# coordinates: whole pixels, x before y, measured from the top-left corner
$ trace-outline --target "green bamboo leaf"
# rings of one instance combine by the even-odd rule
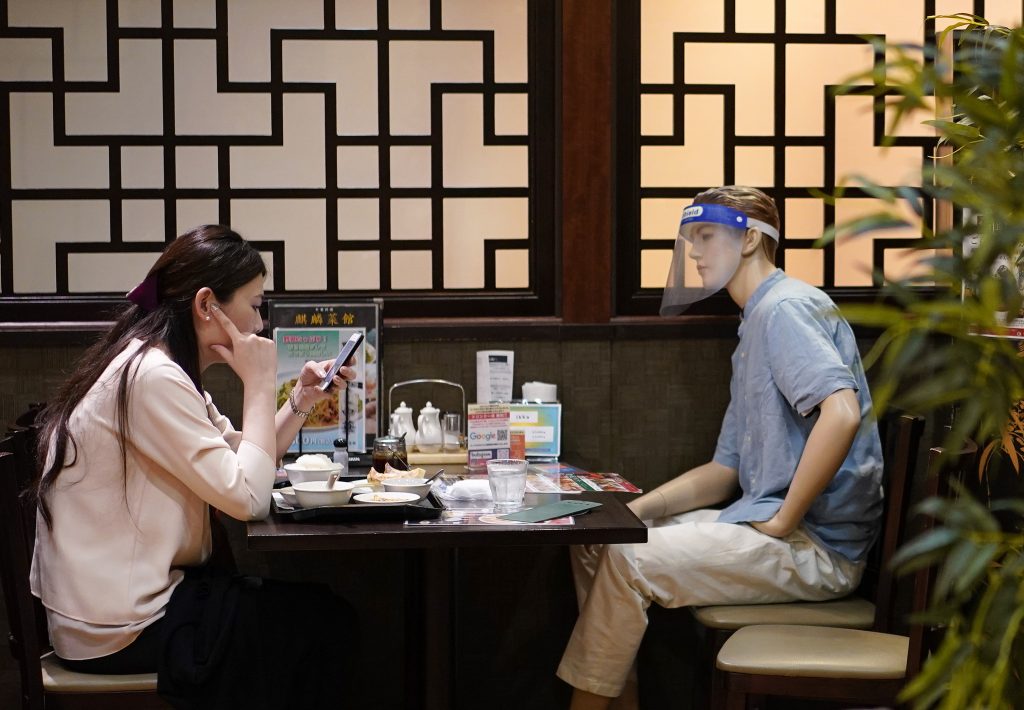
[[[957,579],[962,576],[969,567],[972,559],[976,553],[976,545],[969,540],[961,540],[953,546],[940,569],[934,585],[933,599],[941,599],[949,596]]]
[[[1015,513],[1020,516],[1024,517],[1024,499],[1016,498],[1018,499],[1000,499],[992,501],[989,505],[990,510],[994,512],[1006,511]]]
[[[850,176],[850,180],[860,186],[862,190],[870,196],[875,198],[888,204],[895,204],[898,194],[895,189],[881,185],[861,175],[855,174]]]
[[[837,185],[834,192],[827,192],[815,187],[809,187],[807,190],[809,195],[820,200],[829,205],[834,205],[838,199],[842,197],[845,191],[845,187],[842,183]]]
[[[973,557],[968,562],[958,577],[954,580],[953,591],[958,595],[971,589],[977,584],[985,573],[990,563],[1000,553],[1000,546],[996,544],[988,544],[977,547]]]
[[[881,230],[906,228],[912,225],[900,216],[888,213],[881,212],[868,215],[849,221],[826,230],[822,237],[815,241],[814,247],[821,247],[835,239],[844,238],[850,238]]]
[[[924,209],[922,197],[920,192],[913,188],[905,186],[896,187],[896,192],[915,213],[919,217],[924,217]]]
[[[915,505],[913,510],[915,515],[927,516],[936,518],[943,521],[955,504],[952,500],[944,497],[935,496],[926,499]]]
[[[957,531],[947,528],[934,528],[916,538],[897,550],[890,563],[892,567],[903,573],[913,571],[925,565],[909,566],[922,559],[924,555],[937,551],[942,552],[960,538]]]
[[[1024,29],[991,27],[985,19],[962,12],[943,21],[944,33],[959,31],[953,62],[929,48],[887,46],[883,37],[864,37],[876,51],[873,66],[846,80],[837,93],[883,96],[896,126],[927,99],[952,110],[927,122],[952,151],[952,159],[924,166],[920,189],[907,191],[861,178],[851,178],[861,193],[891,206],[904,201],[918,214],[933,200],[951,203],[976,216],[971,222],[924,231],[915,248],[941,250],[927,262],[936,285],[926,299],[914,294],[925,281],[913,276],[885,284],[885,311],[868,304],[845,314],[850,322],[882,331],[863,360],[870,370],[879,410],[894,404],[953,422],[942,438],[948,466],[965,437],[1006,446],[1024,470],[1024,424],[1006,429],[1011,413],[1024,423],[1024,359],[1011,341],[976,335],[1000,327],[997,311],[1012,317],[1024,309],[1018,276],[1024,269]],[[1024,707],[1024,558],[1024,534],[1001,531],[995,515],[1024,517],[1024,497],[985,506],[961,491],[959,500],[925,502],[922,508],[937,519],[937,528],[902,547],[893,561],[901,572],[937,565],[935,593],[927,611],[914,617],[948,627],[944,641],[903,693],[916,707],[995,708]],[[885,212],[829,228],[818,244],[904,226]],[[977,235],[972,252],[965,256],[962,248],[967,235]],[[974,469],[959,474],[977,477]]]
[[[945,137],[958,144],[969,143],[979,141],[983,137],[977,127],[966,125],[962,123],[953,121],[936,119],[923,121],[923,123],[934,127]]]
[[[899,694],[899,700],[904,701],[915,698],[929,701],[919,706],[916,702],[914,707],[928,707],[939,697],[934,691],[944,689],[954,669],[958,667],[971,649],[954,630],[949,630],[936,653],[931,656],[918,675],[907,684]]]
[[[951,487],[958,496],[950,511],[961,511],[966,515],[966,519],[970,524],[975,525],[974,529],[994,533],[999,531],[999,524],[988,508],[977,502],[963,484],[954,479],[949,482]]]

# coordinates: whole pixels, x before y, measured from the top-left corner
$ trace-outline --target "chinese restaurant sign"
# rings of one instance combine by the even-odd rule
[[[269,320],[277,350],[277,407],[285,404],[305,362],[333,360],[349,337],[357,331],[364,335],[363,344],[355,351],[353,366],[357,374],[345,390],[317,404],[289,448],[288,453],[332,452],[335,439],[347,438],[349,452],[362,453],[371,449],[378,430],[377,389],[380,372],[380,304],[372,302],[352,303],[305,303],[271,302],[269,309]]]

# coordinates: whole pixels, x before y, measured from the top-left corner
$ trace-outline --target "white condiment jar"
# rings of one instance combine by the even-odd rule
[[[439,410],[428,401],[425,407],[421,409],[417,422],[417,429],[415,435],[415,442],[417,450],[424,453],[436,453],[442,450],[443,437],[439,417]]]
[[[406,436],[407,440],[415,440],[416,434],[416,428],[413,423],[412,415],[413,410],[403,400],[399,406],[395,409],[390,418],[390,426],[389,435],[397,437]]]

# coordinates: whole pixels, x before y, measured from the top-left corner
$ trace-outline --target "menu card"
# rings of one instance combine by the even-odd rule
[[[354,331],[364,333],[364,341],[353,356],[356,378],[340,393],[318,403],[289,447],[289,453],[333,452],[335,438],[346,438],[353,461],[361,454],[367,457],[378,431],[380,416],[377,405],[377,387],[380,371],[380,304],[373,302],[338,302],[298,303],[274,300],[269,307],[269,322],[278,351],[277,386],[277,407],[284,405],[306,360],[324,361],[334,360],[343,344]]]
[[[477,387],[476,400],[481,403],[494,402],[509,402],[512,398],[512,390],[514,363],[514,352],[505,350],[487,350],[477,352]]]
[[[530,463],[527,474],[526,491],[530,493],[556,493],[565,494],[590,492],[643,493],[641,489],[617,473],[607,472],[590,472],[565,463],[556,462],[552,463]],[[459,498],[459,490],[456,486],[459,482],[468,480],[486,482],[486,474],[479,471],[468,471],[464,473],[446,472],[437,479],[432,491],[446,503],[462,501],[489,502],[490,498]]]
[[[353,368],[357,374],[356,380],[339,393],[336,389],[330,397],[317,403],[307,418],[300,432],[289,446],[288,452],[334,452],[333,442],[347,431],[351,448],[355,451],[365,451],[365,349],[361,345],[354,354]],[[355,331],[366,333],[364,329],[321,328],[317,329],[275,328],[273,334],[278,353],[277,394],[277,406],[281,407],[286,403],[304,364],[309,360],[326,361],[336,357],[341,345]]]
[[[555,462],[551,463],[532,463],[528,470],[528,489],[537,492],[558,492],[563,493],[602,492],[643,493],[641,489],[617,473],[607,472],[590,472],[565,463]]]

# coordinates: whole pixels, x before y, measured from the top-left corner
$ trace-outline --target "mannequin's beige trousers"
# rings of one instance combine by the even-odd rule
[[[653,521],[648,532],[648,543],[578,546],[571,551],[580,615],[556,674],[572,686],[599,695],[614,697],[620,695],[647,626],[647,610],[652,602],[668,608],[722,604],[742,604],[831,599],[850,593],[858,583],[864,566],[824,549],[800,529],[781,540],[764,534],[747,525],[715,522],[719,510],[699,510]]]

